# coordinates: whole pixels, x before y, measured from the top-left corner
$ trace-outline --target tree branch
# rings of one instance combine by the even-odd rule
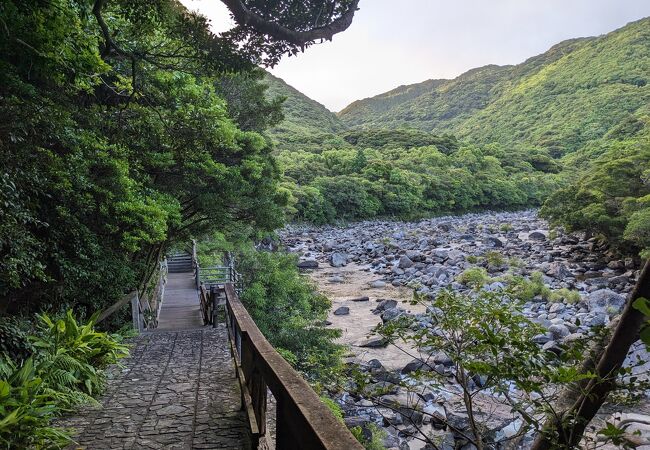
[[[261,33],[279,40],[283,40],[300,47],[304,49],[305,45],[311,42],[322,39],[331,40],[335,34],[345,31],[351,24],[354,16],[358,8],[359,0],[353,0],[347,12],[340,17],[329,24],[311,29],[306,31],[300,31],[292,30],[275,22],[269,21],[249,10],[244,4],[242,0],[221,0],[228,8],[239,25],[246,27],[250,27]]]

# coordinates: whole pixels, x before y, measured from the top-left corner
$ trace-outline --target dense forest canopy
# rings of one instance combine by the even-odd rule
[[[243,20],[232,32],[218,37],[209,31],[207,20],[172,0],[150,2],[57,0],[49,2],[3,2],[0,6],[0,157],[3,161],[0,221],[0,310],[18,311],[75,305],[80,313],[90,314],[130,289],[145,286],[157,261],[167,248],[214,230],[248,233],[275,229],[283,223],[282,207],[287,201],[287,193],[278,189],[279,171],[268,140],[258,132],[279,120],[281,99],[268,101],[254,81],[259,76],[255,64],[272,64],[280,57],[348,27],[358,1],[316,1],[297,11],[287,9],[288,2],[226,2],[236,20]],[[317,21],[313,20],[318,6],[327,12]],[[287,40],[286,33],[297,33],[303,41]]]

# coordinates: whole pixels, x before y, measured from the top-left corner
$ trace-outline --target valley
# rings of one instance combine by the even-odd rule
[[[344,390],[335,397],[343,407],[347,424],[375,422],[388,432],[384,442],[387,448],[423,448],[417,433],[423,433],[450,444],[461,442],[461,432],[439,431],[435,421],[443,417],[451,423],[462,422],[464,416],[459,387],[451,378],[454,362],[439,356],[440,351],[421,349],[398,340],[388,343],[374,332],[376,326],[411,316],[420,327],[431,326],[428,301],[413,303],[413,290],[424,298],[432,298],[447,289],[470,295],[478,288],[494,292],[505,292],[527,279],[526,295],[520,295],[522,315],[546,330],[532,339],[545,351],[560,352],[572,343],[594,339],[595,330],[608,324],[621,310],[638,274],[640,259],[623,257],[594,239],[552,228],[531,209],[523,212],[471,214],[428,219],[410,223],[382,221],[362,222],[340,227],[288,227],[281,234],[281,240],[289,251],[298,255],[307,274],[333,302],[327,324],[343,330],[339,341],[349,350],[345,361],[369,372],[375,383],[383,383],[384,394],[364,397]],[[497,393],[487,391],[476,394],[480,410],[489,412],[488,426],[494,428],[495,438],[507,441],[521,424]],[[644,401],[632,405],[610,404],[595,423],[601,424],[613,414],[640,414],[633,419],[644,423],[650,420],[650,402]],[[650,366],[636,363],[636,357],[648,360],[648,352],[640,344],[635,346],[626,363],[634,375],[645,376]],[[442,385],[432,384],[426,373],[416,375],[416,361],[428,362],[448,380]],[[474,288],[462,282],[464,273],[478,270],[484,276]],[[650,433],[645,431],[635,438],[640,445],[650,445]],[[411,408],[424,412],[414,422],[409,414]]]

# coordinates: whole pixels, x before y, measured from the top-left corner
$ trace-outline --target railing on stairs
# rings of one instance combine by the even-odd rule
[[[253,441],[253,448],[266,448],[267,388],[277,401],[276,418],[275,449],[280,450],[298,449],[329,450],[362,450],[363,448],[343,423],[339,421],[306,382],[274,348],[264,337],[242,304],[232,282],[210,288],[207,301],[224,301],[226,322],[231,348],[242,393],[242,407],[246,410]]]

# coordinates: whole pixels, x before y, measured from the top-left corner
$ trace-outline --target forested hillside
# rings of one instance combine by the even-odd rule
[[[592,169],[592,162],[601,157],[611,159],[633,147],[643,150],[650,107],[650,19],[646,18],[600,37],[567,40],[517,66],[489,66],[473,69],[453,80],[430,80],[414,85],[402,86],[373,98],[356,101],[338,114],[339,120],[322,106],[274,77],[267,77],[268,97],[285,96],[284,121],[270,132],[277,145],[275,152],[284,175],[282,186],[288,191],[290,218],[318,223],[385,216],[408,218],[481,209],[503,209],[541,206],[554,191],[576,180],[578,174]],[[602,233],[606,223],[618,230],[604,234],[621,236],[627,220],[623,219],[615,226],[609,223],[612,216],[629,217],[636,209],[626,202],[625,211],[613,202],[607,212],[592,212],[590,221]],[[555,206],[545,208],[548,215],[583,228],[587,225],[569,216],[562,206],[571,203],[555,194]],[[584,195],[569,207],[579,211],[578,203],[602,202],[602,196],[588,201]]]
[[[283,109],[285,119],[269,131],[278,148],[282,150],[302,149],[315,151],[320,150],[324,146],[337,146],[344,145],[343,141],[334,135],[343,131],[346,127],[335,114],[319,103],[306,96],[280,79],[266,72],[265,82],[268,86],[267,94],[268,98],[284,98]]]
[[[350,126],[377,127],[395,127],[408,126],[438,133],[451,132],[460,138],[476,143],[497,142],[510,145],[531,145],[547,149],[557,156],[577,149],[588,141],[602,137],[612,128],[650,102],[650,19],[645,18],[601,37],[569,40],[554,46],[547,52],[514,66],[487,66],[472,70],[452,80],[430,80],[416,85],[404,86],[372,98],[354,102],[338,114],[341,120]]]

